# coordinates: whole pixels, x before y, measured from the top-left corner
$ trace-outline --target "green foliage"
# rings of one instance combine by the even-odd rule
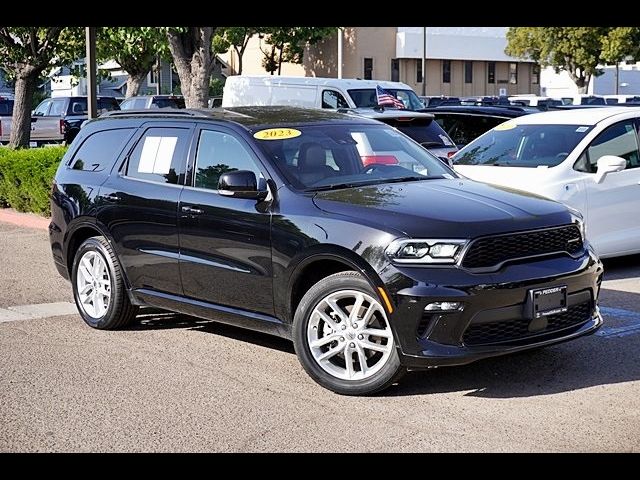
[[[0,147],[0,206],[8,206],[23,212],[32,212],[45,215],[50,215],[49,200],[53,178],[60,162],[68,147],[48,147],[29,149],[20,149],[16,150]]]
[[[80,56],[84,48],[84,40],[83,29],[79,27],[0,27],[0,66],[12,77],[33,72],[38,74],[46,68],[65,65]]]
[[[225,81],[223,79],[217,78],[212,78],[210,81],[209,89],[209,93],[210,97],[216,96],[220,96],[223,94],[223,90]]]
[[[629,57],[637,60],[640,56],[640,27],[612,27],[607,35],[602,38],[602,59],[608,63],[617,63],[622,61]]]
[[[588,85],[591,76],[601,74],[598,65],[608,61],[615,63],[628,55],[637,56],[640,39],[638,27],[511,27],[507,33],[508,45],[505,52],[510,55],[523,58],[529,58],[544,66],[553,66],[557,71],[565,70],[580,89],[585,90]]]
[[[273,73],[277,70],[279,73],[282,62],[287,62],[299,64],[303,63],[303,58],[304,50],[307,44],[312,45],[322,40],[335,33],[338,27],[258,27],[258,30],[265,35],[265,42],[270,46],[266,49],[261,49],[264,55],[262,64],[267,72]]]
[[[32,105],[32,110],[36,108],[42,101],[49,97],[48,93],[42,89],[36,89],[33,96]]]

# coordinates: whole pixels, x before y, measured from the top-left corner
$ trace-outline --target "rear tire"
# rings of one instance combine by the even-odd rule
[[[72,283],[74,298],[80,314],[84,321],[90,326],[97,329],[109,330],[122,328],[131,323],[138,311],[138,307],[131,304],[128,297],[119,260],[108,241],[102,236],[96,236],[85,240],[76,251],[72,268]]]
[[[375,292],[365,278],[357,272],[347,271],[328,276],[317,283],[305,294],[296,310],[293,326],[293,338],[296,354],[304,369],[317,383],[337,393],[347,395],[368,395],[384,390],[399,379],[406,370],[400,363],[395,340],[386,313]]]

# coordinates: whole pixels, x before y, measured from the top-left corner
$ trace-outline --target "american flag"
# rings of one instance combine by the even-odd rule
[[[392,106],[400,109],[404,109],[405,107],[404,103],[391,94],[391,93],[377,85],[376,87],[377,101],[377,105],[388,106]]]

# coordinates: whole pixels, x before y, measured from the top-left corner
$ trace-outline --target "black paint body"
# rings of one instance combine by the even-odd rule
[[[571,215],[562,204],[531,195],[461,179],[452,171],[453,179],[387,184],[319,192],[295,191],[257,145],[252,133],[265,128],[342,122],[368,124],[377,122],[328,112],[293,109],[244,107],[221,113],[133,113],[94,120],[83,127],[59,168],[53,188],[50,233],[53,256],[59,272],[68,279],[74,250],[85,237],[103,234],[114,247],[122,263],[131,300],[134,304],[154,306],[230,323],[289,338],[300,287],[319,270],[341,268],[360,271],[375,289],[382,286],[389,295],[394,309],[389,316],[403,364],[411,368],[461,364],[486,357],[558,342],[593,332],[602,324],[596,303],[603,266],[586,243],[577,255],[559,254],[507,263],[496,271],[472,272],[458,266],[403,266],[391,263],[384,250],[396,238],[476,238],[482,236],[547,228],[571,224]],[[216,128],[232,134],[247,144],[260,162],[271,193],[265,200],[234,198],[191,186],[198,129]],[[489,345],[466,345],[463,336],[471,323],[510,319],[522,320],[529,289],[562,284],[568,287],[569,303],[589,302],[588,316],[570,329]],[[146,128],[161,125],[188,128],[192,138],[177,185],[159,184],[131,179],[121,174],[120,167]],[[99,172],[72,170],[68,165],[78,147],[92,132],[114,127],[132,127],[131,136],[121,151],[113,151],[113,165]],[[463,301],[464,311],[425,318],[424,306],[434,301]],[[196,209],[201,214],[184,213]]]

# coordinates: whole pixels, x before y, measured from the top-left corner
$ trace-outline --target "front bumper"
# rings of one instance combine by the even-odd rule
[[[460,268],[389,267],[384,273],[383,278],[395,304],[395,310],[390,317],[403,365],[413,369],[466,364],[480,359],[558,343],[595,332],[603,322],[596,305],[603,272],[602,263],[591,250],[586,250],[584,255],[578,258],[566,256],[533,260],[523,263],[507,265],[497,272],[485,273],[472,273]],[[530,289],[567,285],[568,312],[535,320],[528,318],[526,304]],[[448,313],[425,312],[424,307],[431,302],[463,302],[464,310]]]

